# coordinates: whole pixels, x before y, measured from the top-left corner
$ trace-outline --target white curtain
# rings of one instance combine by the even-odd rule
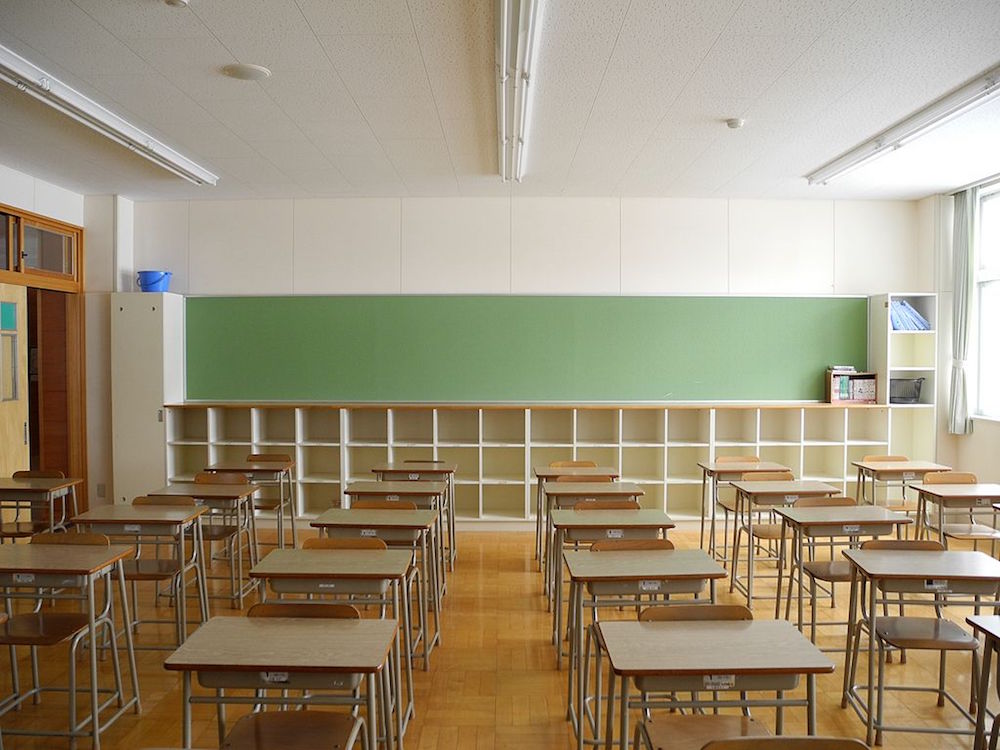
[[[952,339],[952,365],[949,404],[949,433],[962,435],[972,433],[972,422],[969,416],[967,396],[967,379],[965,369],[967,361],[974,286],[974,239],[979,199],[979,187],[973,187],[955,195],[953,238],[953,261],[954,281]]]

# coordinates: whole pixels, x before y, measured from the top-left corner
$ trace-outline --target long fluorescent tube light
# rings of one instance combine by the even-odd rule
[[[541,0],[495,0],[496,18],[497,102],[499,171],[504,183],[512,177],[520,183],[525,172],[529,128],[531,123],[532,77],[538,34],[538,19]]]
[[[518,16],[517,54],[513,85],[514,107],[514,120],[517,125],[512,155],[514,179],[518,182],[522,181],[526,163],[527,143],[533,87],[532,79],[538,23],[537,18],[538,10],[541,0],[520,0],[520,12]]]
[[[858,146],[824,165],[806,176],[809,184],[824,184],[914,140],[920,136],[1000,94],[1000,65],[978,76],[971,81],[934,101],[925,107],[879,133]]]
[[[510,171],[508,156],[509,137],[508,108],[508,95],[507,91],[510,75],[509,48],[511,0],[495,0],[495,53],[497,80],[496,93],[498,152],[498,167],[502,182],[506,183],[509,179]]]
[[[129,149],[178,176],[198,185],[216,185],[219,177],[147,133],[61,81],[6,47],[0,44],[0,79]]]

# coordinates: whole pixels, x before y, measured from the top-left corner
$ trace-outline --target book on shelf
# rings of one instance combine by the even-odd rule
[[[893,299],[890,306],[890,321],[893,331],[927,331],[931,330],[930,322],[922,315],[905,299]]]

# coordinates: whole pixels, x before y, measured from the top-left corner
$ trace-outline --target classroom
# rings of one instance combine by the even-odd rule
[[[0,0],[0,749],[461,750],[837,750],[996,747],[1000,726],[1000,244],[1000,2],[971,0]]]

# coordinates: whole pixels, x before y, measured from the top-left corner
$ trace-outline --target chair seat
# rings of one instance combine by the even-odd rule
[[[885,505],[886,509],[894,512],[905,513],[914,513],[918,510],[915,505],[908,504],[904,502],[896,501],[891,504]]]
[[[735,498],[720,498],[718,504],[725,509],[730,512],[736,513],[736,503]]]
[[[753,536],[758,538],[774,540],[778,540],[781,538],[782,524],[772,524],[768,523],[760,524],[755,523],[752,527]]]
[[[940,618],[903,616],[905,617],[877,617],[876,622],[876,633],[880,639],[897,648],[907,649],[974,651],[978,646],[978,640],[971,634],[952,621]]]
[[[128,560],[124,562],[124,573],[126,580],[142,581],[157,580],[168,580],[175,576],[179,570],[178,561],[171,559],[142,558],[137,560]]]
[[[9,538],[26,538],[48,530],[48,524],[43,522],[12,522],[0,524],[0,537]]]
[[[851,565],[848,561],[811,561],[803,564],[803,570],[813,578],[827,582],[850,582],[852,574]]]
[[[202,529],[202,537],[203,541],[216,541],[228,538],[237,533],[238,529],[237,525],[221,524],[203,524]]]
[[[973,541],[989,541],[1000,540],[1000,530],[987,525],[976,523],[969,524],[945,524],[944,529],[945,535],[956,540]]]
[[[88,616],[82,613],[66,612],[43,612],[15,614],[0,626],[0,645],[49,646],[64,642],[88,627]]]
[[[268,499],[258,499],[254,501],[254,506],[255,510],[274,510],[282,504],[280,500],[276,499]]]
[[[728,715],[673,715],[658,716],[644,725],[652,746],[656,750],[700,750],[706,743],[717,740],[749,736],[767,736],[769,732],[764,725],[744,716]]]
[[[220,746],[220,750],[345,750],[353,745],[360,720],[348,714],[309,710],[305,711],[277,711],[249,714],[237,721]]]

